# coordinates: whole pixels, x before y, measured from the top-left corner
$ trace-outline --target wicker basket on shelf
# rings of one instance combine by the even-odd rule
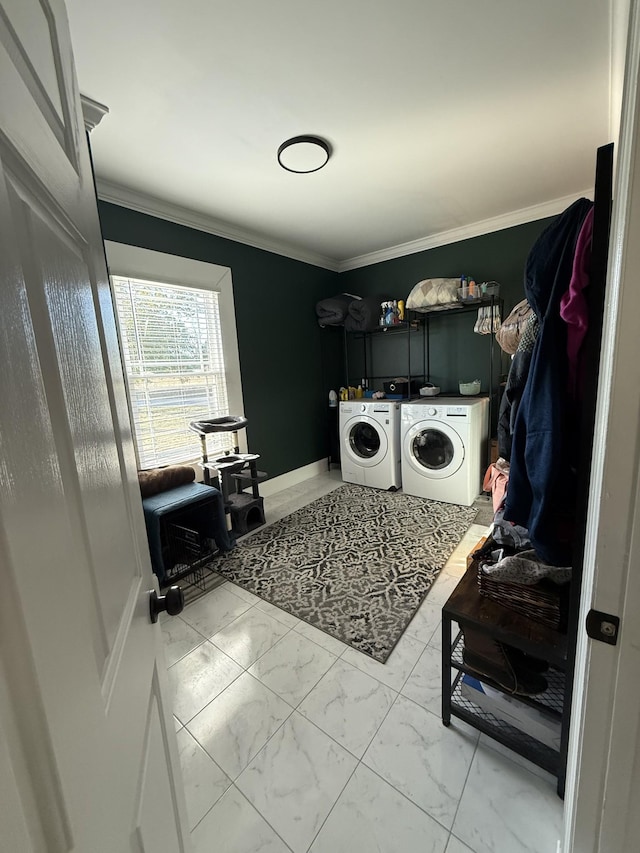
[[[568,585],[559,586],[550,582],[543,582],[531,586],[494,580],[483,573],[480,561],[477,565],[477,574],[479,589],[481,594],[512,610],[534,621],[539,622],[555,630],[563,630],[566,614],[567,589]]]

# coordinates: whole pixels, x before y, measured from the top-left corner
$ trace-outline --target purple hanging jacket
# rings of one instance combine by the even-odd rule
[[[561,299],[560,315],[567,325],[568,389],[572,398],[577,399],[582,396],[583,380],[580,357],[582,344],[588,327],[588,308],[584,292],[589,283],[593,226],[593,209],[591,209],[585,219],[577,241],[570,284],[568,289]]]

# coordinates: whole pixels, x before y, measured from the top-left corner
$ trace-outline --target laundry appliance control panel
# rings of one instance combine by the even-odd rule
[[[467,419],[469,416],[469,407],[462,405],[452,405],[448,406],[430,406],[426,407],[426,413],[430,418],[449,419]]]

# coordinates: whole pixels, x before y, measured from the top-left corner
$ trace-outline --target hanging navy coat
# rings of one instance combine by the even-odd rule
[[[534,346],[528,375],[514,424],[512,440],[510,477],[504,517],[527,528],[534,548],[545,562],[557,565],[571,565],[571,522],[575,508],[575,475],[571,462],[567,391],[566,326],[560,316],[560,299],[569,286],[577,237],[592,203],[585,198],[574,203],[549,226],[537,240],[528,257],[525,270],[525,294],[540,323],[539,332]]]

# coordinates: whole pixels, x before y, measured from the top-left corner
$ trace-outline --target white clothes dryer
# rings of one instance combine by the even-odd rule
[[[339,429],[342,479],[346,482],[388,490],[397,490],[401,484],[400,433],[400,406],[398,402],[379,400],[358,399],[339,403]]]
[[[444,502],[470,506],[480,494],[484,464],[487,458],[488,418],[488,398],[438,398],[438,400],[409,401],[401,405],[402,478],[404,493]]]

